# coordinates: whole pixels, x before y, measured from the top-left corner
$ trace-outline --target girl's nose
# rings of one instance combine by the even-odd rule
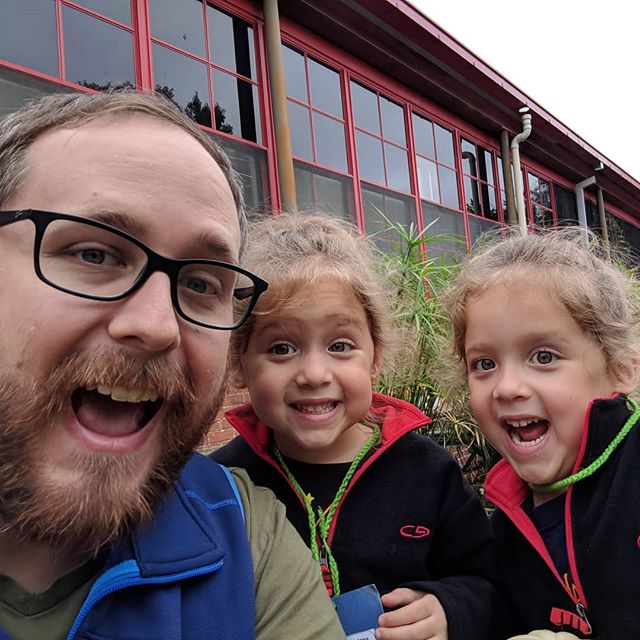
[[[296,383],[301,386],[307,386],[316,387],[325,385],[332,381],[333,374],[324,357],[319,354],[309,354],[302,359],[300,368],[296,377]]]
[[[497,378],[495,387],[492,394],[495,399],[507,400],[511,400],[519,398],[527,398],[530,394],[530,388],[525,376],[516,367],[503,367]]]

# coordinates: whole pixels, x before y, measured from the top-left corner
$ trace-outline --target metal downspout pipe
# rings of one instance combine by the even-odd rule
[[[605,253],[608,259],[610,259],[610,248],[607,224],[605,212],[603,192],[599,186],[596,192],[600,223],[602,237]]]
[[[508,132],[503,129],[500,136],[501,152],[501,161],[503,176],[503,180],[505,188],[505,194],[508,223],[514,226],[517,222],[517,215],[514,195],[513,174],[511,167]]]
[[[585,244],[588,242],[588,235],[587,230],[588,228],[586,216],[586,211],[584,195],[584,189],[597,183],[595,175],[590,177],[585,179],[575,185],[576,189],[576,200],[578,216],[578,223],[581,230],[582,238]]]
[[[528,231],[527,227],[525,201],[524,200],[524,188],[520,160],[519,144],[528,138],[532,129],[532,116],[528,112],[528,107],[520,108],[522,127],[522,132],[516,135],[511,142],[511,148],[515,186],[515,193],[517,213],[517,217],[520,230],[522,236],[526,236]]]
[[[264,0],[265,38],[269,71],[269,76],[275,132],[275,142],[277,164],[282,210],[297,212],[297,202],[290,130],[288,120],[288,113],[284,67],[282,55],[278,4],[278,0]]]

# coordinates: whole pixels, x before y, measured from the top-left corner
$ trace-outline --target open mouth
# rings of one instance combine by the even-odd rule
[[[542,419],[530,418],[519,420],[509,420],[504,423],[510,437],[513,442],[519,446],[524,447],[531,447],[541,442],[544,438],[549,428],[549,421]]]
[[[331,412],[336,408],[338,403],[335,400],[330,402],[316,403],[312,404],[308,403],[291,403],[290,406],[297,411],[301,413],[316,415],[320,415]]]
[[[95,433],[111,437],[120,437],[130,435],[143,429],[157,413],[162,403],[162,399],[152,392],[126,389],[121,387],[111,387],[101,386],[96,388],[78,388],[72,393],[71,400],[72,406],[78,421],[84,428]]]

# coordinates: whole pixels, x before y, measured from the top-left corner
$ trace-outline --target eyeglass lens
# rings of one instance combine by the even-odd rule
[[[42,275],[53,284],[75,292],[107,299],[120,296],[132,287],[146,267],[149,259],[145,251],[127,239],[104,229],[76,221],[64,220],[52,220],[46,229],[40,247],[39,262]],[[233,310],[233,292],[236,287],[251,287],[253,283],[249,278],[223,266],[200,263],[183,265],[177,275],[177,280],[174,284],[180,309],[185,316],[198,322],[221,326],[229,326],[234,324]]]

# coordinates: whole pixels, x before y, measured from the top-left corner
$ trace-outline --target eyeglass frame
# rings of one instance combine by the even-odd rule
[[[237,265],[223,261],[208,259],[176,259],[161,255],[133,236],[114,226],[88,218],[74,215],[28,208],[19,210],[0,210],[0,228],[24,220],[31,220],[35,227],[34,252],[33,257],[35,273],[41,281],[55,289],[81,298],[99,301],[111,302],[123,299],[141,287],[154,272],[161,271],[169,277],[171,296],[173,307],[180,317],[191,323],[205,328],[221,330],[232,330],[241,326],[248,318],[262,293],[268,289],[268,283],[257,275]],[[40,250],[46,229],[54,220],[68,220],[110,232],[127,240],[143,251],[147,257],[147,262],[130,287],[120,294],[109,296],[101,296],[84,293],[64,287],[53,282],[44,275],[40,267]],[[233,290],[233,297],[239,300],[251,299],[241,317],[231,326],[218,326],[204,323],[188,316],[181,308],[178,296],[178,273],[184,267],[192,264],[201,264],[226,268],[250,279],[254,285],[250,287],[238,287]]]

